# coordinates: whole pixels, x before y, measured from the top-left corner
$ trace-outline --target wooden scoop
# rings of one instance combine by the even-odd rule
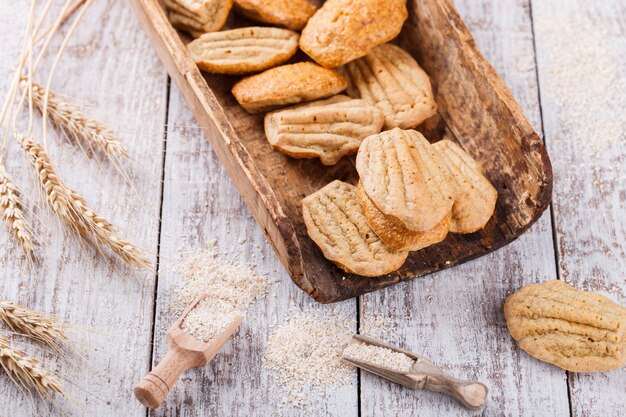
[[[156,408],[160,406],[171,388],[185,371],[191,368],[206,366],[219,351],[223,345],[237,329],[245,316],[238,316],[233,321],[223,332],[206,343],[195,338],[184,331],[182,325],[184,320],[188,314],[197,304],[205,299],[207,295],[201,295],[189,306],[167,332],[168,352],[158,365],[134,388],[134,394],[141,404],[149,408]]]
[[[362,335],[353,335],[350,343],[366,344],[386,348],[406,355],[415,361],[408,373],[400,373],[372,363],[357,361],[343,357],[343,360],[355,366],[412,389],[425,389],[446,394],[453,397],[466,407],[470,409],[478,409],[484,405],[488,391],[487,387],[481,382],[460,380],[447,375],[443,370],[433,364],[429,359]]]

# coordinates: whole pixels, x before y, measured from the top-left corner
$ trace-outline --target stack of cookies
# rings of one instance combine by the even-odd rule
[[[429,77],[408,52],[389,42],[399,34],[407,17],[406,0],[327,0],[320,9],[305,0],[230,0],[165,0],[172,23],[196,37],[188,46],[188,51],[201,70],[212,73],[247,76],[234,84],[232,94],[248,113],[266,112],[264,123],[266,136],[272,148],[294,158],[315,158],[325,165],[334,165],[344,156],[357,153],[356,166],[361,181],[354,185],[335,181],[303,200],[303,217],[309,234],[327,258],[346,271],[365,276],[378,276],[392,272],[403,264],[409,253],[443,241],[449,233],[472,233],[484,227],[494,211],[497,193],[481,172],[479,165],[459,146],[449,140],[432,144],[414,128],[437,113],[437,106]],[[263,25],[220,31],[233,5],[236,12]],[[299,48],[313,60],[290,63]]]
[[[443,140],[431,145],[419,131],[396,128],[364,138],[358,151],[356,166],[360,179],[357,187],[336,181],[304,199],[302,204],[304,221],[310,236],[316,243],[326,257],[347,272],[365,276],[376,276],[390,273],[399,268],[410,251],[416,251],[444,240],[448,233],[471,233],[483,228],[494,212],[497,198],[497,191],[483,175],[478,164],[454,142]]]

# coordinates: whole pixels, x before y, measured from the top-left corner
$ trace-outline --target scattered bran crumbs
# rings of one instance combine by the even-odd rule
[[[297,312],[290,315],[270,333],[264,352],[263,365],[287,394],[281,406],[289,406],[301,409],[304,413],[313,411],[313,401],[329,397],[329,388],[336,388],[349,385],[354,380],[355,374],[354,368],[343,362],[340,357],[354,330],[354,323],[343,317],[323,317],[317,314]]]
[[[225,331],[232,322],[238,317],[244,315],[242,311],[236,308],[230,303],[215,299],[205,299],[197,304],[188,314],[185,318],[182,324],[184,330],[198,340],[208,342],[218,335]]]
[[[266,296],[270,285],[268,278],[257,274],[251,267],[245,266],[220,258],[219,254],[213,249],[198,252],[180,252],[178,261],[174,264],[174,271],[182,276],[182,283],[172,289],[172,300],[169,306],[170,314],[177,318],[200,294],[207,294],[207,298],[192,310],[182,325],[194,335],[205,341],[210,336],[219,333],[226,320],[245,313],[248,307],[255,301]]]

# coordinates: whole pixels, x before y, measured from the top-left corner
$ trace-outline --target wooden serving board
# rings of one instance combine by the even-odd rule
[[[316,160],[296,160],[272,149],[264,136],[263,115],[250,115],[240,107],[229,91],[238,78],[201,73],[188,54],[180,36],[170,24],[157,0],[131,0],[160,57],[203,129],[214,151],[225,167],[252,213],[295,283],[317,301],[327,303],[349,298],[449,267],[486,254],[516,239],[536,221],[549,204],[552,190],[552,168],[544,146],[500,77],[478,50],[472,37],[450,0],[408,0],[409,17],[397,42],[414,56],[431,77],[440,113],[419,128],[432,142],[445,138],[456,141],[482,165],[486,175],[499,192],[495,215],[482,231],[467,235],[449,235],[444,242],[411,254],[400,270],[382,277],[368,278],[347,274],[326,260],[306,232],[301,213],[301,199],[335,179],[356,183],[357,177],[353,158],[345,158],[333,167],[323,166]]]

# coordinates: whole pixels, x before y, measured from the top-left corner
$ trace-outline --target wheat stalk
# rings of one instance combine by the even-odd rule
[[[91,150],[96,149],[100,151],[114,162],[121,158],[127,158],[128,154],[124,148],[119,138],[111,131],[99,122],[83,113],[79,107],[56,95],[37,83],[32,82],[32,102],[39,111],[43,113],[44,108],[54,125],[65,132],[79,144],[84,142]],[[28,82],[25,78],[20,81],[21,89],[28,89]]]
[[[55,319],[37,312],[7,301],[0,300],[0,321],[4,321],[11,330],[22,333],[33,339],[43,343],[55,350],[61,352],[61,343],[68,341],[61,323]]]
[[[38,182],[45,195],[48,202],[52,209],[62,220],[66,225],[86,239],[91,238],[98,248],[107,247],[116,255],[122,258],[127,264],[149,269],[150,263],[136,246],[120,237],[116,231],[116,227],[107,220],[101,217],[90,208],[84,198],[64,183],[58,176],[45,150],[33,140],[22,135],[18,135],[18,140],[36,172]]]
[[[5,337],[0,337],[0,366],[17,385],[28,389],[35,389],[38,393],[44,397],[49,397],[57,393],[63,396],[65,395],[58,378],[41,366],[40,362],[36,358],[28,356],[25,352],[11,345],[10,341]]]
[[[3,164],[0,163],[0,214],[5,222],[11,230],[13,235],[20,245],[27,257],[31,260],[33,259],[33,245],[34,237],[32,229],[30,225],[25,219],[24,213],[22,209],[23,206],[19,191],[8,175]]]

